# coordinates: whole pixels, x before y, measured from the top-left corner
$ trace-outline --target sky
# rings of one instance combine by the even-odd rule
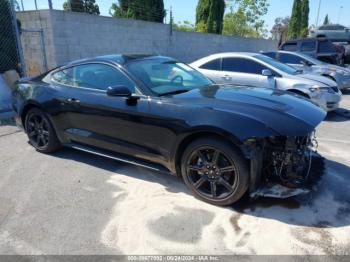
[[[332,23],[339,23],[350,27],[350,17],[348,14],[348,10],[350,10],[350,0],[321,0],[321,3],[319,23],[322,23],[327,13],[328,14]],[[194,23],[195,19],[195,11],[198,0],[164,0],[165,8],[169,11],[172,7],[174,20],[177,22],[186,20]],[[280,17],[290,16],[293,4],[293,0],[268,0],[270,4],[269,10],[267,14],[264,18],[268,30],[270,30],[274,23],[275,18]],[[117,2],[117,0],[96,0],[96,2],[100,8],[101,15],[108,16],[110,7],[113,2]],[[310,0],[310,19],[309,24],[312,25],[316,24],[317,11],[319,0]],[[21,6],[21,1],[23,1],[24,9],[27,10],[31,10],[35,9],[35,0],[18,0]],[[38,9],[48,9],[48,0],[37,0]],[[52,0],[54,9],[62,9],[62,7],[64,0]]]

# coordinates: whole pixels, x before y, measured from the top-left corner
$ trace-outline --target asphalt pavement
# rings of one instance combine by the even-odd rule
[[[0,254],[122,254],[126,255],[139,254],[190,254],[194,255],[213,254],[272,254],[296,255],[307,254],[350,255],[350,119],[346,113],[350,106],[350,93],[344,95],[341,111],[330,114],[317,130],[319,152],[325,159],[325,166],[319,170],[323,175],[316,190],[307,195],[286,200],[259,199],[252,202],[245,200],[237,205],[225,208],[213,206],[199,201],[192,196],[180,179],[69,149],[65,149],[53,155],[46,155],[38,153],[28,144],[26,136],[9,122],[4,122],[0,129]]]

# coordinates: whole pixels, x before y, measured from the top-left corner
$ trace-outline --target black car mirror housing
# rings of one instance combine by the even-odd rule
[[[107,95],[110,96],[121,97],[125,97],[130,98],[132,95],[131,91],[125,86],[119,85],[121,86],[117,86],[109,87],[107,89]]]
[[[311,66],[313,65],[308,61],[306,60],[302,60],[301,63],[302,65],[310,67]]]

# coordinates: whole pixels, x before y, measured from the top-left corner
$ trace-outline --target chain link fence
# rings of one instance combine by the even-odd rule
[[[0,24],[1,28],[0,33],[0,74],[10,70],[15,70],[21,75],[25,75],[25,68],[20,39],[21,26],[20,21],[16,19],[15,11],[13,1],[9,0],[0,0]]]

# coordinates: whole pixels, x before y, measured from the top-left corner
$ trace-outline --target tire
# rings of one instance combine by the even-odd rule
[[[55,131],[46,113],[41,110],[37,108],[33,108],[28,111],[25,120],[25,130],[27,134],[30,144],[38,151],[42,153],[51,153],[56,151],[60,149],[61,145],[58,139]]]
[[[236,148],[226,141],[219,138],[211,137],[205,137],[193,141],[185,150],[181,159],[181,174],[186,185],[197,198],[213,205],[224,206],[230,205],[238,201],[247,191],[249,183],[249,173],[248,162]]]

